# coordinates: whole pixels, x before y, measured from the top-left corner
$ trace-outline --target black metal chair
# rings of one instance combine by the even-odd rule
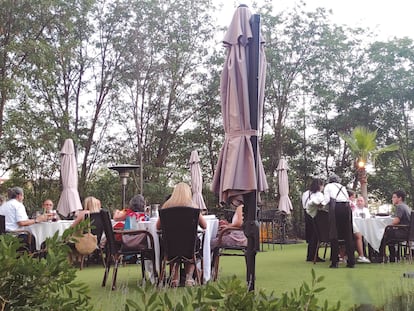
[[[19,251],[24,252],[22,251],[27,251],[28,253],[33,255],[36,253],[34,247],[35,243],[34,238],[30,231],[21,229],[13,231],[6,231],[5,219],[5,215],[0,215],[0,234],[11,234],[17,237],[18,237],[25,242],[25,245],[20,248]]]
[[[229,227],[221,230],[217,237],[217,246],[211,251],[213,252],[211,277],[213,281],[217,281],[219,270],[219,262],[221,256],[242,256],[246,259],[247,246],[225,246],[222,241],[224,236],[232,231],[239,231],[244,234],[243,230],[239,228]]]
[[[80,259],[80,270],[82,270],[85,262],[88,267],[89,263],[92,259],[93,258],[97,258],[101,261],[104,266],[106,265],[103,254],[103,250],[100,246],[100,242],[104,231],[104,228],[101,214],[99,213],[91,213],[89,214],[85,214],[85,220],[89,218],[90,219],[91,229],[91,233],[97,236],[97,247],[95,251],[91,254],[89,255],[82,255]]]
[[[160,273],[160,281],[163,282],[166,277],[166,266],[170,266],[170,278],[174,266],[182,270],[182,266],[187,263],[196,265],[195,273],[198,284],[202,284],[202,269],[203,265],[202,258],[202,248],[204,237],[203,233],[200,242],[199,235],[198,226],[200,210],[190,207],[179,206],[161,209],[159,213],[161,228],[160,238],[163,250],[162,263]],[[202,263],[197,267],[198,261]]]
[[[260,210],[258,213],[258,220],[260,224],[260,231],[261,249],[263,252],[263,245],[264,243],[268,244],[268,250],[269,248],[269,244],[272,244],[273,251],[276,240],[277,235],[276,230],[277,232],[279,228],[279,232],[280,238],[282,240],[284,235],[282,233],[285,227],[281,228],[282,223],[280,219],[281,213],[279,210],[273,209],[268,210]],[[280,244],[282,248],[282,243],[280,243]]]
[[[0,215],[0,234],[2,234],[6,233],[5,224],[5,217],[4,215]]]
[[[390,245],[397,245],[397,260],[401,260],[401,256],[407,256],[411,264],[412,260],[412,252],[411,247],[414,240],[414,211],[412,211],[410,217],[410,221],[409,225],[389,225],[385,228],[384,237],[388,231],[394,231],[390,234],[395,237],[387,240],[386,245],[394,247]]]
[[[146,279],[145,270],[145,260],[151,261],[155,280],[157,282],[157,274],[155,256],[154,242],[152,234],[145,230],[113,230],[110,212],[102,208],[100,214],[102,219],[103,229],[106,237],[105,252],[106,257],[105,260],[105,270],[102,283],[102,287],[106,286],[106,282],[112,261],[114,262],[114,267],[112,279],[112,290],[116,290],[116,282],[118,267],[122,260],[126,256],[140,256],[142,276],[144,280]],[[115,238],[115,234],[128,235],[145,235],[147,242],[147,247],[131,250],[126,248],[122,241],[117,241]]]
[[[324,247],[324,252],[323,259],[326,259],[326,255],[328,247],[331,247],[331,242],[329,234],[330,230],[329,216],[329,212],[319,211],[315,217],[313,218],[313,222],[317,239],[317,245],[313,261],[314,265],[317,261],[319,250],[322,247]],[[338,245],[344,245],[345,241],[342,237],[338,237]]]

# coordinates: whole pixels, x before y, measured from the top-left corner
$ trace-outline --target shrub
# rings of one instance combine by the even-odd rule
[[[42,258],[36,258],[26,252],[20,254],[17,250],[22,246],[20,241],[17,237],[6,234],[0,236],[0,310],[93,310],[89,303],[90,297],[87,295],[88,289],[86,285],[74,281],[76,277],[76,270],[68,262],[68,253],[70,249],[65,242],[71,239],[75,229],[69,229],[64,233],[63,237],[59,237],[57,232],[53,238],[47,240],[47,255]]]
[[[153,287],[148,286],[144,288],[139,289],[140,303],[136,302],[128,298],[125,307],[125,311],[162,310],[168,310],[183,311],[188,310],[211,311],[216,310],[231,311],[236,310],[241,311],[245,310],[248,311],[255,310],[260,311],[275,310],[298,311],[296,310],[311,311],[319,310],[328,311],[336,311],[340,309],[340,303],[333,307],[329,307],[326,300],[321,307],[318,304],[316,294],[325,289],[317,285],[325,278],[322,277],[316,278],[314,270],[312,270],[312,284],[310,286],[304,282],[298,291],[296,289],[289,293],[285,293],[279,298],[275,297],[274,293],[267,295],[263,290],[249,291],[245,283],[235,277],[227,279],[223,279],[216,283],[209,283],[205,286],[201,287],[187,288],[182,291],[182,296],[176,295],[176,302],[171,301],[171,290],[164,290],[161,292]]]

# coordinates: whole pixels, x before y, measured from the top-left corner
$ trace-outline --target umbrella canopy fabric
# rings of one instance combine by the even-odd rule
[[[77,163],[76,159],[75,154],[74,144],[72,139],[66,139],[63,146],[61,150],[61,174],[63,190],[58,203],[57,210],[62,216],[66,217],[72,213],[78,210],[82,210],[82,206],[79,195],[78,190],[78,178]]]
[[[288,173],[287,175],[288,168],[287,161],[283,158],[279,160],[279,161],[277,169],[278,173],[278,179],[279,193],[280,197],[278,206],[279,210],[284,212],[290,215],[290,211],[294,209],[293,208],[291,201],[288,195],[289,195],[289,190]]]
[[[220,82],[223,125],[225,132],[225,140],[221,150],[212,183],[212,191],[219,194],[220,202],[227,202],[230,197],[256,191],[264,191],[268,189],[267,183],[259,151],[257,155],[257,172],[256,170],[252,144],[250,138],[252,136],[257,136],[257,130],[253,130],[251,126],[249,102],[248,76],[249,60],[248,43],[252,36],[250,21],[252,15],[248,7],[239,7],[235,12],[231,23],[223,41],[227,52],[225,63],[222,73]],[[263,104],[265,75],[265,57],[263,44],[260,45],[259,84],[258,90],[259,96],[259,116]]]
[[[202,210],[206,211],[207,209],[202,194],[202,174],[200,165],[200,161],[197,150],[194,150],[191,152],[190,161],[191,185],[193,202],[198,205],[198,207]]]

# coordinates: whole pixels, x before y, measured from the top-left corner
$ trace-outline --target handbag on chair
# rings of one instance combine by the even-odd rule
[[[88,227],[88,232],[85,233],[81,236],[76,238],[77,242],[75,243],[75,247],[78,253],[82,255],[89,255],[93,253],[96,250],[97,246],[97,236],[91,233],[90,223]]]

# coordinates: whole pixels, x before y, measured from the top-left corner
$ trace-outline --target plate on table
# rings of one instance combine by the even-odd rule
[[[376,214],[375,215],[375,216],[380,217],[389,217],[391,216],[387,213],[378,213]]]

